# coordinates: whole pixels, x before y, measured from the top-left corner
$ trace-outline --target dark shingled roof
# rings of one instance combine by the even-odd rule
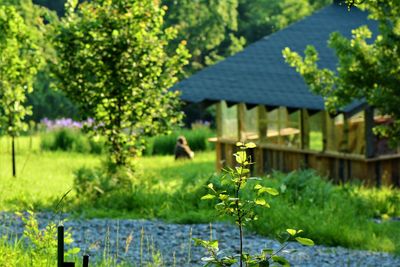
[[[373,32],[377,31],[376,21],[367,20],[367,14],[353,7],[349,12],[346,5],[332,4],[299,21],[248,46],[243,51],[197,73],[175,85],[172,89],[182,91],[181,99],[188,102],[216,102],[224,99],[229,104],[242,102],[251,106],[259,104],[264,105],[268,108],[273,108],[279,106],[284,106],[291,109],[306,108],[312,110],[324,110],[323,98],[310,92],[302,77],[283,60],[282,51],[285,47],[289,47],[294,51],[302,53],[308,44],[315,45],[320,57],[319,66],[335,70],[337,61],[334,53],[327,45],[327,41],[332,32],[338,31],[347,37],[351,37],[351,30],[363,25],[368,25]],[[360,107],[363,101],[357,101],[344,108],[343,112],[349,112]]]

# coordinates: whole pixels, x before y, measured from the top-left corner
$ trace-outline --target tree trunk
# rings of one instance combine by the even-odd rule
[[[11,150],[12,156],[12,173],[13,177],[16,177],[16,169],[15,152],[15,137],[13,136],[11,136],[12,140],[11,138],[12,145],[11,143],[12,147],[12,152]]]

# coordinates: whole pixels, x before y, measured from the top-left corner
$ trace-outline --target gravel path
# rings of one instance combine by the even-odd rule
[[[80,247],[82,252],[86,252],[91,256],[91,260],[104,257],[104,254],[129,262],[136,266],[145,265],[140,263],[142,254],[142,262],[159,258],[157,255],[161,254],[163,266],[202,266],[200,258],[204,256],[204,250],[198,247],[194,247],[191,241],[191,237],[207,239],[212,235],[220,241],[220,248],[234,251],[234,247],[238,242],[236,228],[231,225],[220,223],[211,225],[203,224],[190,225],[168,224],[161,221],[140,220],[86,219],[74,219],[64,222],[65,228],[71,228],[74,240],[73,246]],[[400,258],[386,253],[352,250],[339,247],[330,247],[318,246],[308,247],[302,246],[297,243],[291,243],[280,253],[294,266],[400,266]],[[22,235],[23,227],[22,221],[12,213],[0,213],[0,236],[9,233]],[[245,248],[253,252],[268,248],[278,249],[281,245],[273,240],[247,232],[245,236]],[[41,228],[50,220],[55,220],[54,215],[47,213],[37,214]]]

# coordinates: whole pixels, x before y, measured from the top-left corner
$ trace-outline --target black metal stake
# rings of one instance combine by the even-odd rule
[[[58,228],[58,233],[57,237],[58,237],[57,258],[57,267],[63,267],[64,265],[64,227],[63,225],[59,225]]]
[[[58,241],[57,254],[57,267],[75,267],[75,263],[73,262],[64,262],[64,227],[63,225],[59,225],[58,228],[58,232],[57,237]],[[83,258],[83,267],[88,267],[89,265],[89,255],[84,255]]]
[[[89,255],[84,255],[83,258],[83,267],[88,267],[89,265]]]

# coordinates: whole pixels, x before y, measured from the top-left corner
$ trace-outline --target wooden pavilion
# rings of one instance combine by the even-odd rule
[[[238,140],[255,142],[258,146],[252,152],[255,163],[254,172],[258,174],[269,172],[273,170],[290,171],[301,168],[312,168],[322,175],[327,176],[338,182],[344,182],[350,179],[358,179],[369,185],[400,185],[400,150],[388,147],[387,140],[378,138],[371,131],[376,124],[391,123],[390,118],[381,114],[361,100],[352,103],[332,115],[325,111],[323,98],[310,92],[302,77],[283,60],[282,51],[286,46],[296,51],[302,51],[310,44],[315,46],[320,54],[320,66],[335,69],[337,61],[333,51],[328,48],[327,43],[330,33],[337,31],[350,38],[351,30],[363,25],[368,25],[373,31],[377,31],[376,23],[367,19],[367,14],[354,8],[349,11],[345,5],[338,5],[336,2],[310,16],[251,45],[241,52],[199,72],[176,85],[173,89],[182,91],[182,100],[189,102],[202,103],[206,105],[216,104],[217,137],[212,140],[216,143],[217,169],[234,164],[232,155],[236,149],[235,144]]]

